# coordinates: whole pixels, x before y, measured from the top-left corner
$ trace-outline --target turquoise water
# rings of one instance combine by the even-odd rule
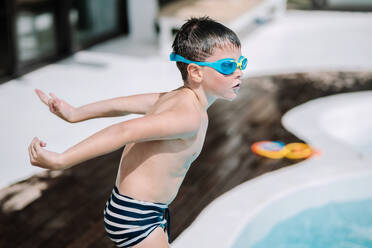
[[[312,208],[301,212],[294,216],[276,224],[266,236],[261,240],[255,243],[251,248],[344,248],[372,248],[372,198],[364,200],[340,203],[332,203],[316,208]],[[233,247],[249,247],[243,241],[234,245]]]

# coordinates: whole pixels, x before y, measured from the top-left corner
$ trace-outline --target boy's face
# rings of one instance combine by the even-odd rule
[[[211,95],[217,98],[220,98],[232,101],[236,97],[239,90],[239,87],[232,88],[241,82],[240,77],[242,76],[242,72],[238,67],[233,73],[229,75],[225,75],[220,73],[214,69],[204,65],[201,69],[203,70],[203,80],[202,85],[207,94]],[[241,55],[241,49],[233,46],[226,46],[222,49],[218,48],[214,49],[214,54],[205,60],[209,62],[214,62],[221,59],[228,58],[232,58],[237,61]]]

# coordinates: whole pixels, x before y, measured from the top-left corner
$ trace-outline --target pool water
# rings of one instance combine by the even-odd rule
[[[271,229],[267,235],[253,245],[252,248],[266,248],[270,247],[281,248],[365,248],[372,248],[372,198],[362,200],[339,203],[330,203],[321,207],[311,208],[303,211],[294,216],[282,221],[278,223]],[[239,239],[239,243],[237,243],[232,247],[249,247],[244,244],[244,239]]]

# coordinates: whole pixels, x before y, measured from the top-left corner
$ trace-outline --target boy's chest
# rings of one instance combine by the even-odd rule
[[[208,120],[207,118],[203,118],[203,121],[201,126],[196,135],[190,138],[182,140],[187,144],[188,149],[187,147],[188,152],[187,153],[190,159],[193,161],[198,157],[202,150],[205,140],[205,138],[208,126]]]
[[[196,134],[190,138],[170,140],[156,140],[138,143],[127,144],[124,150],[124,154],[127,156],[126,160],[130,159],[140,160],[144,162],[147,161],[153,163],[156,161],[180,163],[180,164],[191,162],[195,160],[199,155],[203,147],[208,126],[208,120],[203,118],[203,121],[200,128]]]
[[[166,140],[160,141],[158,148],[163,151],[167,151],[167,153],[171,156],[167,157],[175,161],[179,161],[180,165],[184,164],[187,168],[189,163],[190,164],[199,156],[201,152],[203,147],[208,126],[208,122],[207,118],[203,118],[203,120],[199,130],[194,136],[188,138],[172,140]]]

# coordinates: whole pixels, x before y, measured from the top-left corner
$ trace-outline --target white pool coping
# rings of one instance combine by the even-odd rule
[[[328,134],[320,124],[319,120],[327,113],[328,109],[338,109],[350,102],[357,102],[362,103],[363,99],[368,102],[372,97],[372,91],[360,92],[336,95],[317,99],[296,107],[284,115],[282,121],[286,129],[316,148],[321,150],[321,154],[299,163],[264,175],[244,183],[238,186],[216,199],[203,210],[190,227],[183,231],[179,237],[171,245],[175,248],[198,247],[231,247],[243,228],[267,206],[278,199],[315,186],[324,185],[340,180],[344,180],[354,177],[359,177],[368,175],[372,176],[372,159],[361,155],[339,139]],[[369,192],[358,192],[367,194]]]

